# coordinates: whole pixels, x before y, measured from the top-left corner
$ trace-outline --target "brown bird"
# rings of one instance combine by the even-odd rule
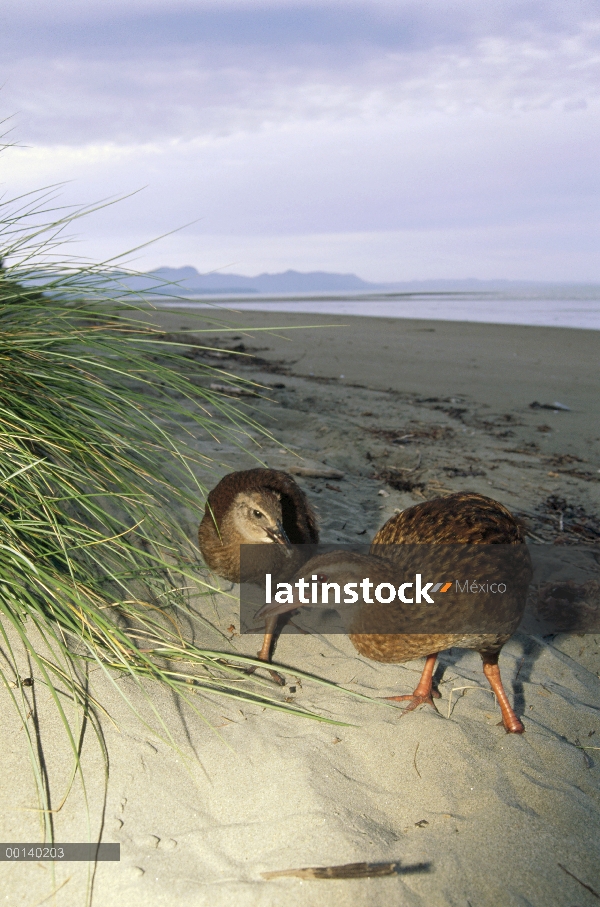
[[[312,553],[310,546],[317,543],[319,536],[315,514],[304,493],[291,476],[284,472],[263,468],[257,468],[227,474],[208,495],[204,516],[200,524],[198,533],[199,545],[206,564],[215,574],[235,583],[240,583],[240,544],[265,545],[264,558],[255,558],[252,571],[245,563],[243,581],[264,583],[267,571],[282,578],[293,576]],[[278,619],[276,615],[267,619],[263,643],[258,658],[269,663]],[[277,674],[278,682],[284,682]]]
[[[366,602],[365,594],[353,607],[349,623],[350,640],[360,653],[373,660],[399,664],[426,655],[426,663],[419,683],[411,695],[388,697],[396,701],[409,700],[408,712],[423,702],[433,705],[433,697],[440,698],[433,686],[433,672],[438,653],[452,647],[476,649],[482,656],[484,673],[497,697],[507,732],[522,733],[524,728],[511,706],[504,690],[498,665],[498,653],[520,623],[525,607],[527,587],[531,577],[531,564],[521,525],[502,504],[475,493],[458,493],[414,506],[391,518],[375,536],[368,556],[339,551],[315,557],[303,565],[299,578],[343,585],[369,577],[375,585],[419,572],[426,577],[452,579],[467,562],[472,575],[490,583],[509,579],[500,572],[509,552],[512,573],[506,594],[468,594],[436,595],[433,603],[424,601],[409,608],[400,601],[394,603]],[[268,604],[259,614],[272,615],[301,606],[300,593],[294,592],[294,604]],[[469,545],[502,545],[499,549],[482,548],[478,550],[465,549]],[[417,632],[421,625],[426,632]]]

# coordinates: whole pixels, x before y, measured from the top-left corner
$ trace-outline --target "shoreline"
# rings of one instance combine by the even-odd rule
[[[426,293],[334,294],[293,295],[281,296],[214,295],[168,298],[156,307],[166,311],[183,307],[200,312],[214,307],[244,312],[266,312],[272,315],[282,314],[323,315],[338,317],[368,317],[407,320],[411,319],[514,326],[557,327],[586,330],[600,330],[600,301],[597,293],[568,299],[559,297],[532,295],[504,295],[495,293],[443,292]]]

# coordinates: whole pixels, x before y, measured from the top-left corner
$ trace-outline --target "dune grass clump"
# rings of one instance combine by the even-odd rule
[[[48,781],[42,768],[26,678],[19,675],[24,652],[38,683],[47,686],[70,742],[76,773],[79,769],[82,715],[95,722],[103,705],[94,700],[87,681],[90,667],[100,668],[125,699],[128,687],[116,681],[124,675],[134,679],[154,716],[153,730],[174,742],[146,690],[150,679],[178,692],[202,716],[199,695],[226,696],[298,714],[316,716],[271,695],[268,683],[244,671],[257,660],[235,655],[216,629],[204,624],[218,648],[199,648],[185,638],[177,617],[189,611],[189,595],[209,591],[195,547],[181,526],[181,513],[201,511],[206,491],[197,477],[211,465],[199,450],[201,436],[223,437],[242,447],[251,443],[249,429],[268,434],[225,397],[208,389],[211,367],[181,357],[182,347],[166,343],[159,330],[143,317],[144,305],[103,269],[57,263],[48,259],[59,229],[72,215],[50,226],[51,241],[12,206],[0,225],[0,253],[5,263],[0,270],[0,675],[25,728],[38,788],[46,838],[53,836]],[[177,415],[185,416],[186,439],[177,425]],[[77,705],[67,716],[66,702]]]

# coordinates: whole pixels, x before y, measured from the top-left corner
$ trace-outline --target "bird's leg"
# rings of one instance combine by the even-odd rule
[[[437,653],[427,655],[424,668],[419,682],[412,694],[397,696],[384,697],[393,701],[409,701],[409,705],[405,708],[404,713],[414,710],[419,705],[423,703],[429,704],[435,708],[433,698],[440,698],[440,694],[437,690],[433,688],[433,673],[437,657]]]
[[[275,630],[277,622],[277,617],[272,618],[267,618],[265,626],[265,632],[262,646],[257,655],[259,659],[268,662],[271,660],[271,652]]]
[[[525,729],[522,723],[516,715],[510,704],[502,683],[500,671],[498,663],[498,653],[493,654],[487,653],[481,653],[483,664],[483,672],[497,698],[501,711],[503,725],[508,733],[523,733]]]
[[[271,660],[271,653],[275,637],[278,620],[278,615],[274,615],[266,618],[265,628],[265,632],[262,646],[257,655],[260,660],[269,663]],[[285,686],[285,679],[276,671],[269,669],[269,672],[274,681],[281,686]]]

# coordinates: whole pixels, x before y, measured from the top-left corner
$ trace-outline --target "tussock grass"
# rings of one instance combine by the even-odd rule
[[[182,512],[201,512],[206,490],[197,477],[211,464],[201,452],[201,437],[219,437],[245,448],[255,443],[248,432],[266,432],[231,401],[208,388],[211,367],[186,359],[183,371],[180,346],[166,343],[159,329],[143,318],[144,304],[117,279],[106,276],[107,266],[56,260],[63,229],[83,214],[56,210],[51,192],[35,194],[0,205],[0,399],[0,674],[24,727],[37,786],[45,840],[54,837],[51,789],[42,761],[38,725],[30,720],[33,700],[19,672],[24,652],[37,681],[49,690],[74,757],[72,779],[79,775],[85,793],[80,757],[82,727],[89,720],[103,739],[98,721],[104,706],[95,700],[88,679],[92,666],[102,670],[116,691],[136,709],[119,677],[130,677],[145,698],[153,731],[176,746],[170,730],[153,704],[147,681],[160,683],[185,699],[203,721],[202,696],[221,696],[314,718],[320,717],[271,694],[272,686],[244,669],[258,660],[236,655],[214,627],[203,626],[217,648],[201,648],[186,639],[179,618],[190,613],[190,594],[209,592],[199,555],[181,525]],[[174,426],[178,416],[185,416],[186,439]]]

